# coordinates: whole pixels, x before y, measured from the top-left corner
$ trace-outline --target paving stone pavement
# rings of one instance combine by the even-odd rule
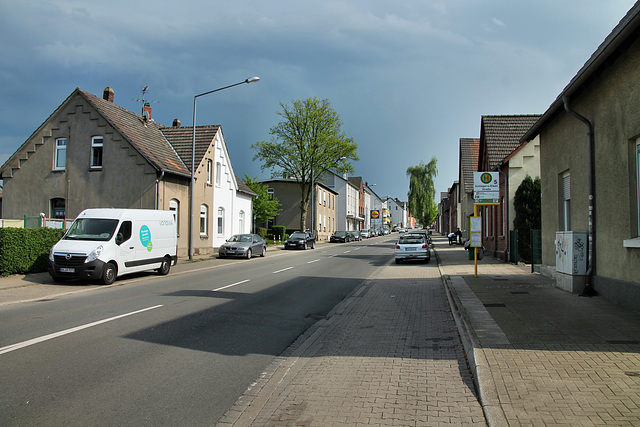
[[[386,425],[415,426],[485,424],[483,412],[479,403],[438,269],[432,264],[387,264],[379,269],[332,312],[303,336],[264,373],[217,425],[279,426]]]
[[[437,253],[459,326],[465,333],[465,349],[478,385],[479,392],[489,425],[531,426],[546,425],[566,425],[597,426],[601,425],[640,426],[640,314],[612,304],[600,297],[585,298],[559,290],[552,279],[530,272],[530,267],[516,266],[485,257],[479,264],[478,277],[474,275],[473,261],[467,261],[467,253],[460,247],[438,242]]]

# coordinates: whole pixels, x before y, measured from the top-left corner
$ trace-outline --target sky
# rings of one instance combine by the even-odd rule
[[[356,176],[361,176],[378,195],[407,200],[408,185],[407,168],[437,158],[436,194],[446,191],[458,178],[460,138],[479,138],[481,115],[543,114],[567,84],[634,4],[633,0],[359,0],[272,0],[182,0],[108,0],[0,0],[0,165],[5,162],[77,87],[101,97],[105,86],[115,89],[115,103],[131,111],[141,111],[142,86],[149,86],[144,99],[151,102],[153,120],[170,127],[175,117],[185,126],[193,125],[193,96],[258,76],[261,81],[198,97],[196,125],[221,125],[236,175],[269,179],[271,171],[262,171],[251,144],[270,139],[269,130],[280,121],[281,104],[311,97],[328,100],[341,119],[343,132],[357,143],[360,160],[353,163]]]

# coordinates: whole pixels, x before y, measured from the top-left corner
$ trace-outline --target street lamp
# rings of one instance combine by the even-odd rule
[[[195,170],[195,160],[196,138],[196,102],[197,98],[206,95],[246,83],[251,83],[259,81],[259,77],[250,77],[241,82],[240,82],[216,89],[195,95],[193,103],[193,123],[192,146],[192,159],[191,163],[190,186],[189,227],[189,259],[193,260],[193,243],[194,199],[194,182],[195,178],[194,174]]]

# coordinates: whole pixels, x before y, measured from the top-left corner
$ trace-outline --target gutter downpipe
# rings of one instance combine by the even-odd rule
[[[589,200],[588,225],[588,267],[585,280],[585,287],[580,296],[594,296],[598,294],[593,287],[592,281],[593,277],[595,260],[595,240],[594,236],[595,232],[595,220],[594,167],[594,157],[593,153],[594,147],[594,133],[592,123],[587,119],[575,111],[571,109],[569,97],[566,95],[562,97],[565,110],[570,114],[584,123],[588,129],[587,135],[588,143],[588,196]]]

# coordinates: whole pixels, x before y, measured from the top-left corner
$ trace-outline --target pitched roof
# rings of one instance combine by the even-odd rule
[[[473,173],[477,171],[480,140],[479,138],[460,138],[460,159],[461,177],[463,178],[464,186],[464,193],[470,193],[474,191],[474,180]]]
[[[481,120],[480,149],[479,158],[486,154],[489,164],[489,170],[495,169],[500,162],[504,159],[520,145],[520,140],[525,133],[537,122],[541,115],[484,115]],[[484,159],[478,158],[478,168],[483,160]]]
[[[241,178],[236,175],[236,179],[238,186],[238,192],[244,193],[249,195],[253,197],[257,197],[257,194],[251,190],[251,189]]]
[[[165,127],[161,129],[162,133],[173,147],[190,171],[193,148],[193,126],[188,127]],[[206,126],[196,126],[196,137],[195,164],[196,170],[206,153],[220,128],[218,125],[210,125]]]
[[[614,58],[622,51],[628,48],[627,41],[637,37],[636,31],[640,28],[640,2],[636,2],[633,6],[612,31],[558,96],[548,109],[535,125],[531,127],[527,133],[521,137],[523,142],[534,138],[554,113],[564,108],[564,102],[563,97],[569,99],[586,84],[598,75],[601,70],[609,66]]]
[[[162,133],[163,126],[155,121],[144,120],[141,116],[117,105],[80,89],[75,91],[83,97],[153,166],[157,169],[184,176],[190,176],[190,169]]]

